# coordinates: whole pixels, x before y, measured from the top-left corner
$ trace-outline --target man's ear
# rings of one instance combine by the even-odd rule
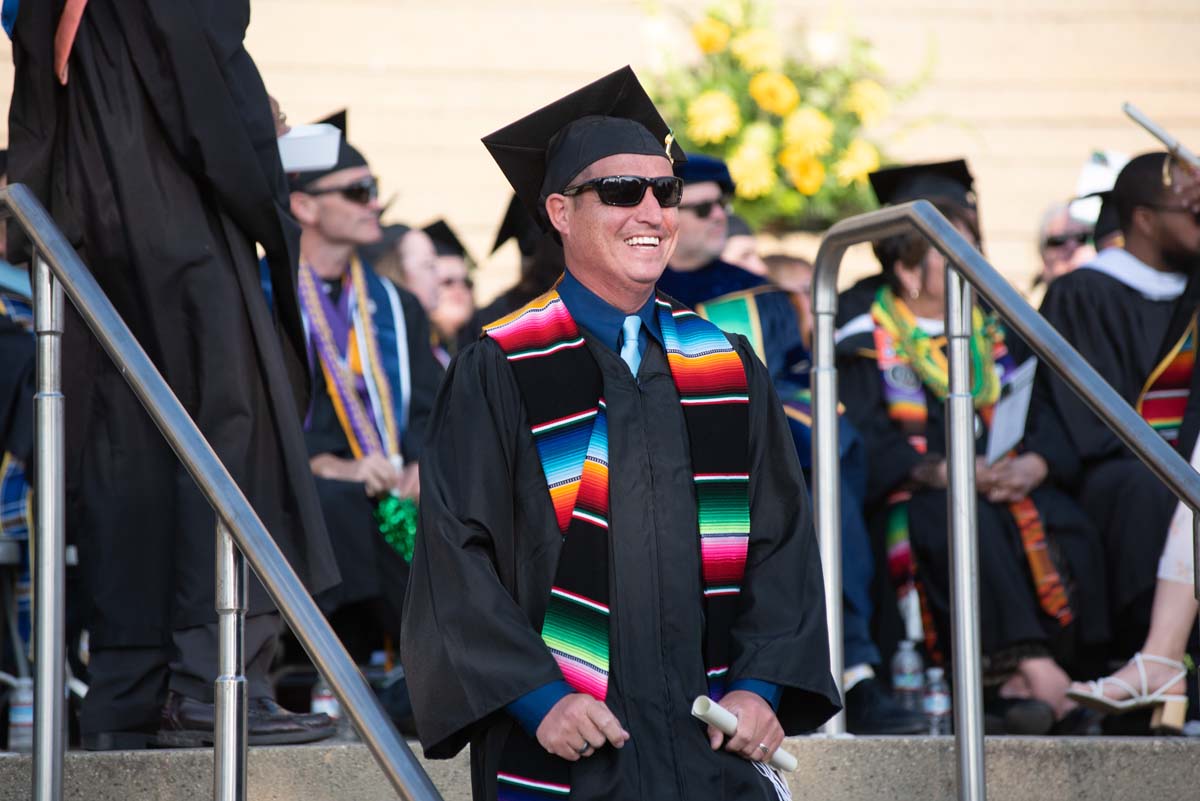
[[[1131,229],[1135,231],[1145,238],[1150,239],[1155,238],[1155,212],[1149,208],[1137,206],[1133,209],[1131,220]]]
[[[572,203],[566,196],[556,193],[549,196],[545,203],[546,213],[552,225],[561,236],[569,233]]]
[[[312,226],[316,224],[318,216],[318,210],[316,198],[311,195],[301,192],[291,192],[290,197],[290,206],[293,217],[304,226]]]
[[[893,270],[896,276],[905,300],[911,299],[921,291],[922,277],[923,270],[921,266],[912,266],[905,263],[901,260],[895,260]]]

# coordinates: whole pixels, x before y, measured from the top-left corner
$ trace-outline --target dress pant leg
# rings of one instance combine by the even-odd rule
[[[82,701],[81,732],[85,735],[113,732],[139,732],[153,733],[158,730],[161,711],[166,699],[169,654],[166,648],[130,647],[92,650],[90,654],[88,692]]]
[[[214,685],[218,675],[218,624],[212,623],[177,630],[173,636],[176,653],[170,664],[170,689],[180,695],[211,704],[214,699]],[[245,670],[248,688],[248,698],[273,697],[274,693],[269,678],[269,671],[275,655],[283,625],[282,619],[277,611],[246,617],[244,630]]]

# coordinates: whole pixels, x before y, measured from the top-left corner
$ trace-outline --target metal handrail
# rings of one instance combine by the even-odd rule
[[[842,586],[840,564],[840,505],[837,454],[837,383],[834,348],[838,269],[848,246],[916,230],[947,258],[946,327],[949,340],[950,393],[947,400],[948,486],[953,603],[955,727],[959,798],[981,801],[987,796],[984,778],[974,474],[974,440],[967,343],[970,332],[973,287],[1040,358],[1043,364],[1056,372],[1193,513],[1200,508],[1200,475],[1188,464],[986,260],[929,201],[917,201],[848,218],[832,226],[821,243],[814,267],[813,419],[814,505],[824,569],[832,671],[840,691],[842,686]],[[1200,515],[1196,515],[1193,547],[1197,573],[1200,578]],[[827,723],[825,733],[837,735],[845,733],[844,714]]]
[[[35,400],[39,485],[36,497],[36,641],[34,801],[60,801],[62,795],[63,647],[63,521],[62,396],[59,383],[63,292],[69,298],[131,387],[215,511],[218,521],[218,607],[220,615],[221,673],[217,688],[217,763],[214,769],[214,789],[223,798],[245,798],[245,704],[229,704],[236,693],[223,692],[222,679],[233,689],[241,679],[241,613],[244,609],[245,557],[315,665],[330,686],[400,797],[406,801],[440,801],[441,796],[385,713],[383,707],[245,497],[81,260],[33,194],[21,184],[0,189],[0,210],[19,224],[33,244],[35,328],[38,339],[38,394]]]

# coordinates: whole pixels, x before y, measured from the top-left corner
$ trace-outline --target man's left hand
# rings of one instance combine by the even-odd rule
[[[720,704],[739,719],[734,736],[725,743],[725,750],[739,754],[745,758],[754,761],[767,762],[782,743],[785,735],[782,727],[770,705],[758,694],[745,690],[734,690],[722,697]],[[711,748],[716,751],[720,748],[725,735],[710,724],[707,730]]]

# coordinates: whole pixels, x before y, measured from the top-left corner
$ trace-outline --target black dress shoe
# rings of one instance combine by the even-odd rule
[[[987,733],[1033,736],[1048,735],[1055,724],[1054,711],[1048,703],[1035,699],[1003,698],[997,695],[992,695],[985,700],[985,713],[987,717],[1002,720],[1000,732],[986,725]]]
[[[927,733],[928,725],[922,713],[902,708],[888,693],[876,678],[868,678],[860,681],[847,691],[845,705],[847,729],[854,734],[899,735]]]
[[[142,750],[155,745],[156,734],[136,731],[111,731],[109,732],[97,732],[81,734],[81,746],[88,751]]]
[[[336,725],[329,716],[322,714],[297,714],[288,712],[268,697],[249,700],[247,722],[247,740],[249,745],[274,745],[312,742],[332,736],[336,731]],[[207,747],[213,745],[215,706],[188,698],[171,691],[163,710],[160,727],[155,744],[160,747]]]

